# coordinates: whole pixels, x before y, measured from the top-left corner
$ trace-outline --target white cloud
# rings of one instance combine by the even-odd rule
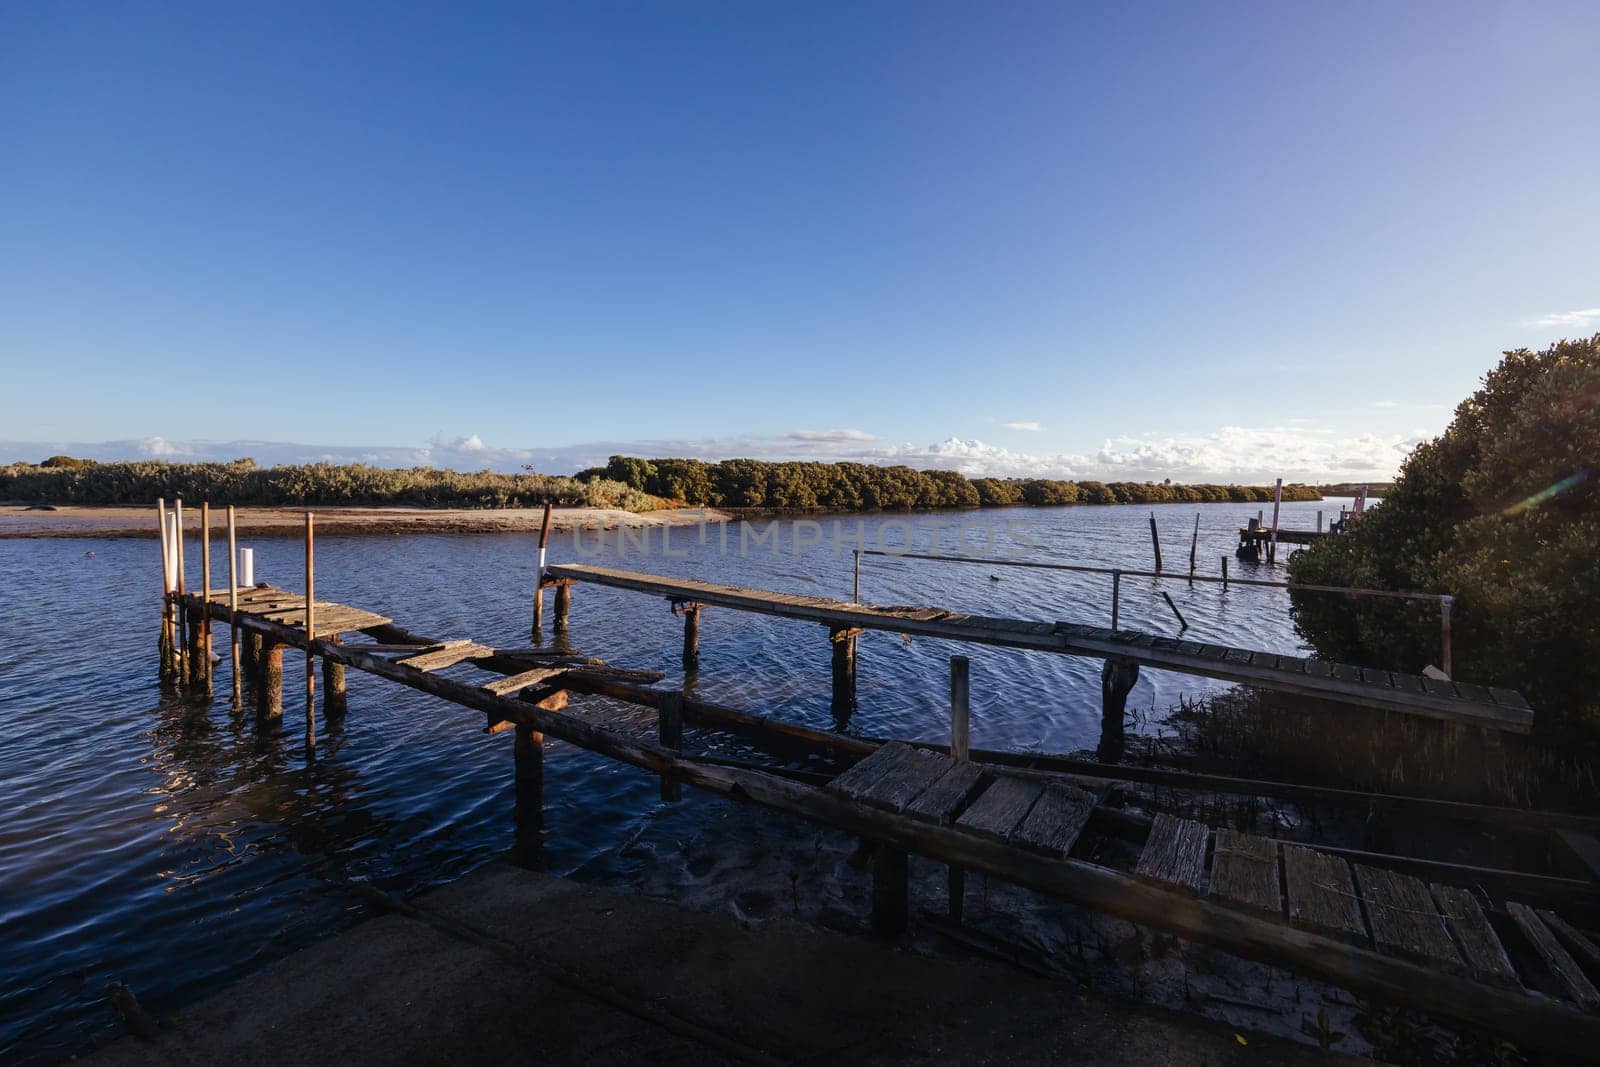
[[[464,470],[518,471],[527,466],[549,473],[565,473],[602,464],[613,454],[717,460],[729,458],[842,460],[958,470],[969,476],[1040,477],[1112,480],[1265,483],[1275,477],[1308,482],[1388,479],[1424,433],[1338,435],[1326,429],[1288,424],[1274,427],[1225,427],[1206,434],[1109,438],[1091,453],[1031,453],[952,436],[931,444],[883,445],[875,435],[859,430],[805,431],[724,438],[617,440],[544,448],[497,447],[475,434],[449,439],[440,436],[419,447],[337,447],[258,441],[176,441],[156,437],[99,443],[0,443],[0,462],[31,461],[59,453],[103,460],[158,458],[181,461],[225,461],[249,455],[262,465],[327,461],[397,467],[426,466]]]
[[[1012,430],[1036,432],[1043,430],[1040,422],[1036,421],[1018,421],[1002,423],[1003,427]]]
[[[1600,307],[1596,307],[1547,314],[1524,324],[1537,328],[1573,329],[1586,331],[1600,320]]]

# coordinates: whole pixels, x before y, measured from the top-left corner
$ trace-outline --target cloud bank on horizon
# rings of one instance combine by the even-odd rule
[[[726,438],[617,440],[544,448],[493,447],[475,433],[451,439],[440,436],[420,446],[334,446],[262,441],[182,441],[159,437],[96,443],[66,442],[0,442],[0,462],[35,462],[57,453],[105,461],[152,459],[180,462],[229,461],[248,456],[261,466],[321,462],[515,472],[527,467],[555,475],[604,464],[612,454],[716,460],[733,459],[846,461],[956,470],[970,477],[1042,477],[1086,480],[1266,483],[1277,477],[1300,482],[1384,481],[1393,477],[1402,459],[1424,438],[1423,433],[1338,435],[1299,424],[1273,427],[1228,427],[1206,434],[1106,439],[1092,454],[1023,452],[975,440],[951,437],[929,445],[891,444],[860,429],[798,430],[779,435],[752,435]]]

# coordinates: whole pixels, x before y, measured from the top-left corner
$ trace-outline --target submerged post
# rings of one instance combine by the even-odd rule
[[[1191,548],[1189,572],[1192,586],[1192,580],[1195,574],[1197,563],[1197,558],[1198,538],[1200,519],[1200,513],[1196,512]]]
[[[557,584],[554,599],[554,631],[559,634],[567,632],[569,619],[571,598],[571,581],[564,579]]]
[[[683,727],[682,692],[669,691],[662,694],[658,710],[658,733],[660,744],[664,747],[675,751],[681,748]],[[682,786],[669,772],[661,775],[661,799],[670,802],[681,800]]]
[[[176,638],[179,649],[179,677],[186,685],[189,680],[190,670],[187,625],[187,606],[184,601],[185,593],[182,502],[181,498],[176,498],[174,504],[176,578],[178,602],[177,613],[177,631]]]
[[[314,654],[315,636],[314,573],[314,514],[308,510],[305,514],[305,625],[306,641],[305,664],[305,690],[306,698],[305,721],[306,743],[309,752],[315,746],[315,658]]]
[[[282,718],[282,688],[283,654],[287,646],[266,635],[257,635],[261,648],[256,675],[257,687],[258,717],[265,720],[276,720]]]
[[[860,604],[860,599],[859,591],[860,583],[860,568],[861,550],[857,547],[854,551],[854,573],[853,584],[852,603]]]
[[[1222,582],[1222,587],[1225,592],[1228,582],[1228,557],[1224,554],[1221,558]]]
[[[830,639],[832,646],[832,692],[831,709],[836,725],[840,728],[847,726],[856,706],[856,648],[859,629],[847,627],[830,627]]]
[[[1155,562],[1155,571],[1159,574],[1164,570],[1156,520],[1152,510],[1149,517],[1149,522]]]
[[[242,687],[240,653],[240,639],[238,621],[238,591],[236,529],[236,514],[234,505],[228,504],[227,517],[229,572],[230,644],[232,683],[232,700],[236,707],[242,702]]]
[[[326,718],[330,720],[344,715],[347,710],[346,676],[344,664],[324,655],[322,662],[324,713]],[[335,644],[343,644],[336,634],[328,639]]]

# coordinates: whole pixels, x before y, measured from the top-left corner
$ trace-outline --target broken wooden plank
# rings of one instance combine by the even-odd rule
[[[1283,913],[1280,896],[1277,845],[1273,840],[1220,827],[1216,832],[1208,894],[1210,899],[1243,910],[1264,913],[1280,919]]]
[[[898,812],[946,772],[956,761],[950,756],[924,749],[912,747],[908,753],[900,759],[885,773],[861,791],[857,797],[861,802],[890,811]]]
[[[1298,845],[1285,843],[1282,847],[1287,909],[1290,924],[1327,936],[1360,944],[1368,942],[1348,864],[1342,859]]]
[[[1535,910],[1517,902],[1507,902],[1506,909],[1513,921],[1560,983],[1569,997],[1588,1011],[1600,1006],[1600,994],[1579,965],[1561,945]]]
[[[1591,968],[1600,968],[1600,949],[1589,935],[1573,926],[1554,912],[1539,908],[1538,915],[1565,946]]]
[[[1169,885],[1197,895],[1201,890],[1210,831],[1204,824],[1162,813],[1156,816],[1134,873],[1142,880]]]
[[[492,681],[480,687],[486,692],[500,696],[510,696],[567,672],[565,667],[543,667],[522,672]]]
[[[486,646],[470,642],[464,644],[397,660],[399,665],[425,672],[440,670],[470,659],[483,658],[492,654],[493,650]]]
[[[866,788],[908,756],[912,748],[901,742],[889,742],[878,749],[829,782],[825,787],[829,791],[854,799]]]
[[[912,817],[939,824],[948,824],[972,793],[982,777],[982,771],[977,765],[967,761],[953,761],[953,765],[906,807],[905,812]]]
[[[1357,864],[1355,868],[1356,886],[1364,904],[1374,945],[1381,951],[1454,973],[1464,971],[1464,965],[1450,938],[1445,922],[1435,906],[1427,885],[1417,878],[1387,869]]]
[[[1521,984],[1503,946],[1473,893],[1465,888],[1435,884],[1431,888],[1435,903],[1456,940],[1469,971],[1477,980],[1511,989],[1521,989]]]
[[[1021,822],[1045,788],[1036,781],[1005,775],[996,778],[958,819],[956,825],[960,828],[982,836],[1007,842],[1014,828]]]
[[[1087,791],[1071,785],[1052,783],[1047,786],[1027,814],[1016,827],[1011,839],[1013,844],[1054,857],[1065,857],[1071,850],[1094,808],[1094,796]]]

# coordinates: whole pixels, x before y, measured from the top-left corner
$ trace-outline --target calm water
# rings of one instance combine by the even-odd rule
[[[204,707],[162,697],[156,681],[160,556],[156,541],[0,540],[0,1059],[52,1060],[91,1047],[120,1029],[102,998],[107,980],[123,981],[160,1015],[362,917],[362,910],[326,876],[362,878],[404,895],[453,879],[509,847],[511,735],[484,736],[481,715],[352,671],[347,722],[322,732],[315,764],[308,765],[293,696],[303,685],[296,656],[286,657],[284,727],[265,732],[229,706],[227,664],[217,674],[218,700]],[[859,644],[859,732],[938,738],[945,714],[948,655],[972,657],[973,745],[1063,751],[1095,744],[1099,715],[1099,662],[865,633]],[[526,645],[534,556],[528,536],[319,538],[318,595],[382,612],[420,633]],[[703,618],[701,696],[830,726],[827,633],[819,626],[710,609]],[[794,554],[796,524],[778,523],[779,552],[762,543],[740,556],[740,526],[729,527],[725,554],[719,528],[674,530],[667,556],[658,530],[646,558],[610,533],[599,557],[581,557],[570,535],[552,539],[551,562],[585,560],[782,591],[849,598],[852,546],[834,552],[832,519],[822,519],[822,542]],[[1109,621],[1109,577],[871,558],[863,560],[862,599],[1050,620]],[[657,780],[559,744],[547,755],[547,868],[560,873],[602,866],[659,808]],[[1149,506],[984,511],[970,520],[1023,532],[1036,546],[1028,558],[1150,567]],[[580,585],[575,591],[570,639],[578,649],[621,666],[677,671],[682,626],[660,599]],[[1282,592],[1165,581],[1195,636],[1288,653],[1297,647]],[[1186,571],[1194,514],[1201,513],[1200,573],[1216,575],[1224,553],[1235,576],[1269,574],[1231,558],[1238,525],[1257,511],[1254,505],[1156,506],[1168,569]],[[840,518],[841,529],[899,549],[912,525],[917,550],[930,549],[938,522],[941,551],[956,551],[956,516]],[[1173,634],[1178,626],[1150,580],[1123,581],[1123,624]],[[257,579],[303,589],[303,550],[297,541],[255,541]],[[1129,706],[1159,709],[1220,684],[1145,670]],[[1285,505],[1285,527],[1312,527],[1317,509],[1336,516],[1339,501]],[[706,810],[721,802],[690,793],[688,802]],[[199,575],[198,546],[192,546],[187,573]]]

